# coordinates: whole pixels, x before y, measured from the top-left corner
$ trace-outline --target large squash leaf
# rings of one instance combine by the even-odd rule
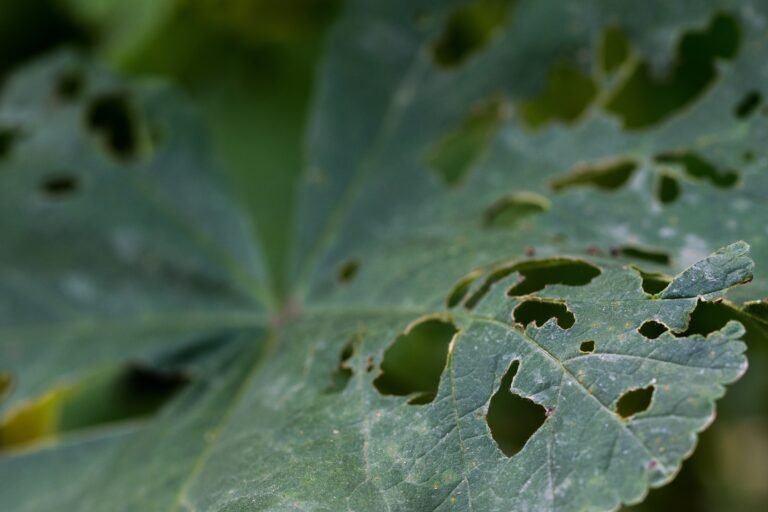
[[[460,8],[453,2],[359,2],[351,4],[332,37],[316,103],[295,246],[292,300],[281,307],[275,304],[251,229],[223,185],[191,114],[161,86],[130,87],[68,55],[36,65],[10,83],[0,106],[4,150],[0,167],[0,323],[0,370],[11,379],[3,406],[0,504],[11,510],[609,510],[641,500],[649,488],[671,481],[714,414],[714,400],[746,370],[742,325],[732,321],[701,331],[691,320],[702,305],[716,304],[728,289],[753,279],[746,239],[762,261],[768,248],[764,228],[766,183],[758,150],[766,121],[754,111],[765,43],[760,34],[760,4],[635,6],[586,1],[573,3],[479,0]],[[183,373],[188,383],[156,413],[139,421],[66,429],[65,414],[83,394],[79,390],[95,373],[130,363],[167,378]],[[759,304],[740,310],[726,302],[753,334],[765,326]],[[735,300],[761,298],[767,288],[759,273],[754,284],[734,289]],[[48,443],[16,443],[32,425]],[[698,78],[678,87],[675,75]]]

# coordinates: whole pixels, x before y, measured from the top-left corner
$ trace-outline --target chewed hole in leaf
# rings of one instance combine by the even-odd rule
[[[693,179],[708,181],[713,185],[720,188],[732,188],[737,182],[739,177],[739,173],[733,170],[719,170],[716,166],[692,152],[682,152],[678,153],[668,153],[657,155],[655,161],[662,164],[669,164],[681,166],[684,172]]]
[[[660,250],[643,247],[628,245],[616,248],[619,255],[630,259],[639,260],[662,265],[669,265],[671,261],[670,255],[666,252]]]
[[[127,160],[134,158],[139,154],[139,131],[137,115],[127,95],[123,94],[110,94],[99,97],[91,102],[86,114],[86,124],[101,140],[107,149],[117,158]]]
[[[359,271],[360,267],[360,261],[355,258],[351,258],[342,264],[339,268],[337,274],[338,281],[343,284],[350,283],[357,275]]]
[[[647,272],[636,268],[642,279],[642,287],[645,292],[651,295],[655,295],[667,288],[671,281],[671,277],[659,273]]]
[[[554,318],[559,326],[565,330],[573,326],[575,322],[575,317],[572,312],[568,310],[566,304],[560,301],[533,299],[528,299],[517,306],[513,312],[513,318],[516,323],[526,326],[532,323],[539,327],[543,326],[547,321]]]
[[[78,191],[80,186],[79,180],[75,175],[62,173],[51,175],[43,179],[40,185],[40,189],[44,196],[53,199],[61,199],[72,195]]]
[[[473,108],[457,128],[447,133],[427,150],[426,163],[446,186],[455,186],[461,183],[467,175],[475,162],[479,160],[492,140],[497,129],[505,115],[506,105],[503,98],[495,97],[480,104]]]
[[[466,296],[471,286],[477,279],[480,275],[480,271],[474,271],[459,280],[454,286],[447,299],[447,307],[452,308],[460,304],[461,302]]]
[[[677,179],[667,174],[659,174],[656,190],[656,196],[660,203],[665,204],[669,204],[677,200],[681,192],[680,185]]]
[[[6,373],[0,372],[0,401],[2,401],[7,395],[11,388],[12,383],[12,379],[10,375]]]
[[[512,393],[511,389],[512,381],[518,370],[520,365],[519,361],[514,360],[502,378],[498,389],[491,398],[487,415],[487,421],[492,437],[500,449],[507,457],[511,457],[519,452],[530,438],[542,425],[546,419],[546,411],[541,405]]]
[[[522,219],[546,210],[550,207],[550,202],[544,197],[538,194],[527,192],[520,192],[503,197],[492,204],[484,213],[484,223],[486,227],[505,228],[514,228]]]
[[[472,0],[470,3],[459,8],[450,15],[442,34],[433,47],[433,59],[438,65],[449,68],[458,66],[472,55],[482,49],[490,40],[496,31],[504,25],[510,7],[514,4],[514,0]]]
[[[656,339],[664,333],[668,331],[668,328],[663,324],[652,320],[644,322],[638,329],[638,332],[648,339]]]
[[[626,419],[645,411],[650,407],[655,388],[653,385],[644,388],[636,389],[625,392],[618,400],[616,406],[616,411],[619,416]]]
[[[385,352],[380,367],[380,374],[374,381],[374,385],[381,394],[402,396],[417,395],[408,402],[414,404],[423,404],[431,402],[437,394],[440,377],[445,367],[450,343],[458,331],[452,322],[432,317],[409,327],[406,332],[399,336]]]
[[[19,130],[11,128],[0,128],[0,159],[7,157],[11,152],[14,145],[20,137],[20,134]]]
[[[494,284],[515,272],[520,273],[523,279],[507,291],[507,295],[512,296],[526,295],[541,290],[548,284],[563,284],[573,286],[580,286],[588,284],[595,277],[601,273],[598,268],[580,260],[565,258],[551,258],[542,260],[528,261],[502,267],[495,270],[489,275],[483,283],[467,300],[464,306],[468,309],[472,309],[486,296]]]
[[[626,61],[630,54],[630,47],[625,32],[617,27],[609,27],[603,33],[600,46],[601,62],[602,69],[607,73],[611,73],[615,71]]]
[[[71,386],[56,389],[14,411],[0,423],[0,450],[10,449],[44,440],[57,435],[122,421],[150,416],[158,411],[189,383],[187,376],[177,372],[168,372],[137,365],[133,365],[126,368],[104,372],[85,379]]]
[[[720,302],[699,300],[695,308],[691,313],[688,325],[685,331],[680,333],[674,333],[677,335],[683,337],[694,335],[699,335],[706,336],[722,328],[731,320],[738,320],[745,324],[744,318],[740,318],[738,310],[724,302]]]
[[[746,313],[762,320],[768,321],[768,301],[765,300],[761,301],[750,302],[744,305],[743,310]]]
[[[585,111],[597,93],[597,88],[592,78],[574,66],[562,64],[553,67],[549,74],[543,91],[538,96],[520,102],[518,110],[522,121],[530,128],[535,129],[548,123],[558,121],[566,123],[574,123]]]
[[[469,297],[465,303],[465,308],[470,309],[474,308],[488,293],[495,283],[503,279],[511,274],[515,271],[515,266],[503,267],[495,270],[488,276],[480,287]]]
[[[600,269],[588,263],[576,259],[553,258],[526,262],[515,265],[512,270],[518,272],[524,279],[508,290],[507,295],[512,296],[518,296],[527,295],[542,290],[546,285],[559,284],[573,286],[582,286],[590,283],[593,279],[601,274]]]
[[[82,94],[85,88],[85,78],[81,70],[69,69],[59,74],[56,79],[54,85],[54,93],[57,98],[63,101],[73,101],[79,98]]]
[[[625,185],[630,179],[637,167],[636,163],[630,160],[609,160],[579,165],[564,175],[551,182],[551,188],[557,192],[572,187],[589,186],[608,191],[616,190]]]
[[[762,96],[758,91],[753,91],[746,94],[737,104],[734,110],[734,115],[740,119],[745,119],[753,114],[762,102]]]
[[[595,348],[595,343],[593,340],[589,340],[581,343],[579,348],[580,352],[585,353],[590,353],[594,352]]]
[[[339,357],[339,361],[338,365],[331,375],[331,383],[326,389],[326,393],[339,393],[346,387],[354,372],[348,363],[354,354],[360,339],[358,336],[353,336],[343,347]]]
[[[632,74],[609,100],[606,109],[621,118],[626,129],[634,130],[649,127],[668,118],[688,105],[703,93],[715,80],[717,73],[717,59],[731,59],[737,54],[740,43],[740,31],[736,19],[731,15],[720,13],[715,16],[706,28],[689,32],[683,36],[678,46],[676,59],[667,76],[659,77],[655,76],[649,63],[645,61],[639,63]]]

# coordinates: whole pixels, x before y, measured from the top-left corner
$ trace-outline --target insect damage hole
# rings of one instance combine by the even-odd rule
[[[632,266],[632,268],[640,274],[642,281],[642,287],[645,292],[651,295],[655,295],[666,289],[671,282],[672,278],[663,274],[644,271],[636,267]]]
[[[360,269],[360,261],[355,258],[351,258],[342,264],[339,268],[337,272],[337,278],[339,282],[343,284],[347,284],[351,282],[357,275]]]
[[[123,160],[129,160],[138,156],[139,148],[139,131],[137,115],[126,94],[108,94],[95,99],[90,104],[86,113],[86,124],[97,135],[108,150],[116,157]]]
[[[339,361],[338,365],[331,375],[331,383],[325,390],[327,394],[338,393],[344,390],[353,375],[353,370],[349,364],[350,360],[354,354],[360,340],[359,336],[353,336],[343,347],[339,357]]]
[[[62,173],[48,176],[43,179],[40,184],[40,190],[45,197],[52,199],[62,199],[70,196],[77,192],[80,187],[80,183],[78,179],[74,174]]]
[[[429,148],[426,153],[426,164],[439,178],[446,187],[456,187],[463,182],[475,163],[482,158],[493,139],[501,123],[507,114],[508,106],[502,97],[493,97],[474,106],[461,122],[460,126],[448,132]]]
[[[600,45],[601,67],[605,73],[612,73],[618,69],[629,57],[631,52],[629,42],[623,30],[618,27],[609,27],[603,32]]]
[[[617,160],[613,159],[578,165],[566,174],[552,181],[550,185],[553,190],[558,191],[574,187],[589,186],[606,191],[613,191],[619,189],[627,183],[637,168],[637,164],[630,160]]]
[[[681,188],[678,180],[674,177],[666,173],[661,173],[658,178],[656,189],[656,196],[659,202],[664,205],[670,204],[677,200],[681,192]]]
[[[519,361],[514,360],[502,378],[498,389],[491,398],[486,418],[492,437],[501,451],[508,457],[512,457],[519,452],[533,435],[543,424],[546,419],[546,411],[544,407],[528,399],[519,396],[511,391],[512,382],[520,367]]]
[[[0,159],[7,157],[10,153],[14,145],[20,137],[20,133],[19,130],[12,128],[0,128]]]
[[[731,169],[720,170],[713,164],[695,153],[685,152],[663,153],[655,156],[654,160],[659,164],[676,165],[681,166],[686,175],[696,180],[707,181],[714,186],[720,188],[732,188],[737,184],[739,177],[739,173]]]
[[[601,274],[600,269],[581,260],[564,258],[552,258],[539,260],[523,262],[514,266],[513,270],[522,275],[523,279],[506,292],[508,296],[518,296],[527,295],[542,290],[548,285],[558,284],[572,286],[583,286],[589,284],[593,279]]]
[[[671,262],[671,258],[669,254],[661,250],[631,245],[624,246],[618,247],[611,251],[613,255],[620,256],[630,259],[640,260],[661,265],[669,265]]]
[[[739,119],[745,119],[753,114],[759,106],[762,101],[762,95],[757,91],[751,91],[744,96],[737,104],[734,110],[734,115]]]
[[[515,322],[525,327],[532,323],[539,327],[543,326],[548,320],[554,318],[559,326],[565,330],[573,326],[575,322],[575,317],[572,312],[568,310],[566,304],[561,301],[534,299],[528,299],[517,306],[513,311],[513,318]]]
[[[2,401],[7,395],[11,388],[12,382],[13,382],[12,378],[9,373],[0,372],[0,401]]]
[[[595,343],[593,340],[589,340],[581,343],[579,348],[580,352],[585,353],[590,353],[594,352],[595,348]]]
[[[506,196],[499,199],[486,209],[483,216],[485,227],[500,228],[512,228],[516,226],[525,218],[544,211],[550,208],[550,201],[541,195],[529,192],[518,192]]]
[[[535,130],[546,124],[557,121],[572,125],[581,117],[597,94],[597,88],[592,78],[573,65],[565,64],[555,65],[550,71],[544,89],[539,95],[520,102],[518,109],[521,119],[526,126]]]
[[[54,94],[59,100],[66,101],[73,101],[78,99],[82,94],[85,88],[85,78],[81,70],[71,69],[62,72],[56,77],[54,85]]]
[[[455,284],[447,298],[446,303],[448,308],[452,308],[460,304],[467,294],[471,286],[477,279],[480,275],[480,271],[474,271],[463,277]]]
[[[633,416],[645,411],[650,407],[655,389],[653,385],[643,388],[630,390],[624,393],[618,400],[616,404],[616,413],[624,419],[628,419]]]
[[[676,332],[672,334],[679,337],[686,337],[694,335],[699,335],[706,336],[723,328],[729,321],[734,320],[738,321],[747,327],[747,338],[750,334],[750,326],[753,325],[753,321],[745,313],[747,309],[743,312],[733,305],[723,301],[707,301],[699,299],[694,309],[691,313],[688,325],[684,331],[680,333]]]
[[[645,322],[638,328],[638,332],[645,337],[649,339],[656,339],[669,330],[665,325],[659,322],[652,320],[650,320]]]
[[[720,13],[713,17],[708,27],[688,32],[681,38],[673,65],[666,76],[656,77],[649,62],[644,60],[639,63],[628,78],[607,101],[606,109],[620,118],[626,130],[637,130],[649,127],[665,120],[689,105],[707,90],[717,77],[717,65],[719,60],[728,60],[734,58],[740,46],[740,31],[737,21],[733,16],[724,13]]]
[[[453,68],[458,66],[472,55],[480,51],[491,39],[495,32],[501,28],[507,19],[509,10],[516,0],[474,0],[467,5],[461,7],[453,12],[449,17],[443,32],[438,40],[434,45],[432,53],[434,61],[439,65],[446,68]]]
[[[380,372],[373,383],[377,390],[384,395],[409,396],[416,395],[409,400],[409,404],[425,404],[431,402],[436,396],[441,375],[446,365],[449,346],[458,330],[452,322],[436,318],[430,318],[411,325],[386,350],[380,366]]]
[[[188,376],[182,372],[162,370],[136,364],[123,367],[115,368],[90,376],[70,386],[54,389],[13,412],[0,423],[0,451],[38,442],[59,434],[84,430],[92,427],[147,417],[157,413],[190,383]]]

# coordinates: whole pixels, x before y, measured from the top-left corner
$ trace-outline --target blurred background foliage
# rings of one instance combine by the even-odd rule
[[[252,215],[260,239],[270,241],[265,248],[276,292],[282,297],[285,287],[285,264],[292,220],[294,182],[304,165],[304,132],[313,91],[315,71],[321,57],[323,37],[342,6],[339,0],[4,0],[0,2],[0,85],[13,70],[36,57],[62,47],[75,48],[92,54],[122,73],[138,77],[158,77],[170,81],[187,94],[205,118],[216,149],[239,197]],[[651,492],[645,503],[626,509],[636,511],[764,511],[768,503],[768,360],[765,345],[766,333],[750,330],[755,336],[750,345],[750,370],[718,405],[719,420],[700,437],[698,449],[672,484]],[[712,315],[708,319],[725,322],[729,316]]]
[[[169,80],[185,92],[203,113],[216,149],[235,191],[252,214],[261,239],[270,241],[265,249],[272,271],[274,289],[281,295],[284,288],[284,265],[292,220],[293,182],[303,166],[303,143],[304,127],[311,98],[315,69],[321,53],[323,36],[340,8],[337,0],[109,0],[1,0],[0,5],[0,82],[17,67],[37,56],[62,47],[74,48],[91,53],[118,71],[139,77],[159,77]]]

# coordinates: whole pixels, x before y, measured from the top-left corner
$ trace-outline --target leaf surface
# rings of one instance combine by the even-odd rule
[[[714,416],[714,401],[746,370],[744,326],[732,321],[704,333],[690,332],[700,300],[745,299],[764,297],[767,284],[754,272],[749,247],[760,262],[766,257],[764,162],[754,157],[765,131],[765,116],[733,114],[750,85],[760,84],[765,43],[757,19],[734,2],[716,10],[707,2],[634,6],[585,1],[569,9],[552,2],[500,2],[502,12],[468,55],[435,58],[432,51],[452,24],[456,2],[352,2],[330,40],[316,98],[294,247],[291,302],[276,306],[253,231],[218,174],[193,115],[158,86],[130,87],[68,55],[35,65],[11,82],[0,107],[0,124],[21,134],[0,163],[0,292],[0,370],[13,380],[2,406],[6,420],[31,400],[85,378],[97,369],[132,362],[190,373],[190,384],[153,417],[59,436],[56,442],[12,448],[0,457],[1,503],[13,510],[170,510],[608,510],[642,500],[649,489],[671,481]],[[693,63],[707,88],[675,91],[681,98],[651,125],[614,107],[646,70],[674,77],[679,52],[693,44],[714,46],[709,60]],[[629,41],[624,62],[602,71],[599,34],[619,19]],[[396,344],[424,382],[382,386],[380,378],[399,366]],[[562,83],[575,76],[586,83],[583,106],[561,108]],[[86,85],[80,97],[62,99],[55,84],[75,67]],[[67,493],[30,498],[36,479],[67,483]],[[533,430],[515,442],[506,439],[524,414],[540,415]],[[132,105],[128,140],[120,129],[125,104]],[[672,179],[677,189],[658,192],[662,178]],[[92,111],[106,98],[107,114]],[[750,333],[761,320],[748,317]],[[458,151],[437,159],[446,146]]]

